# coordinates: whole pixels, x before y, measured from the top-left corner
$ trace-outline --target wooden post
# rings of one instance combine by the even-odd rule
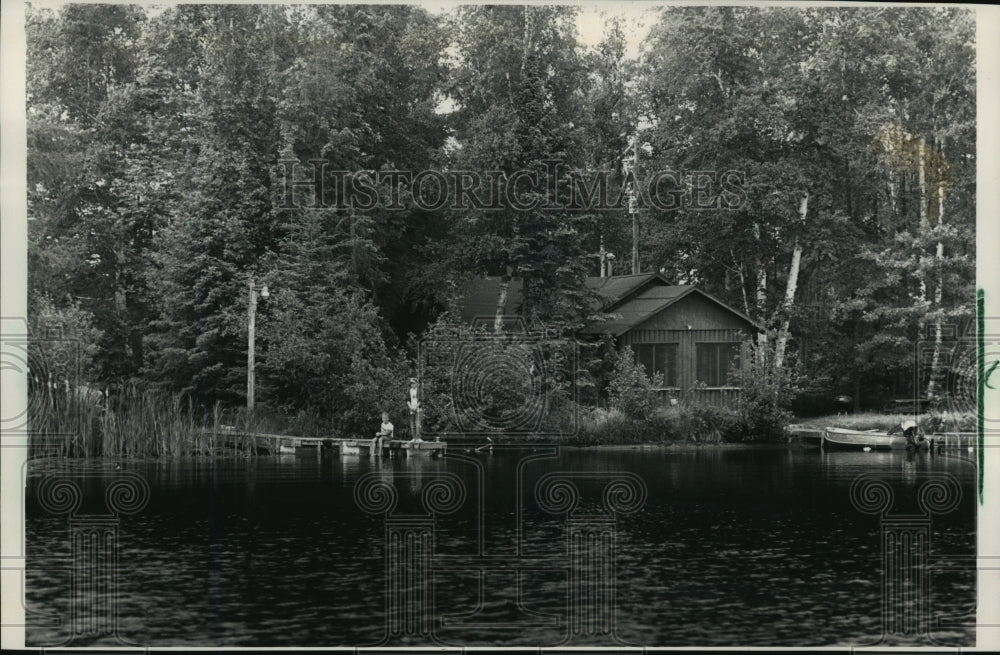
[[[251,277],[249,281],[248,327],[247,381],[247,408],[250,413],[254,408],[255,382],[255,376],[254,372],[255,364],[255,321],[257,298],[253,278]]]

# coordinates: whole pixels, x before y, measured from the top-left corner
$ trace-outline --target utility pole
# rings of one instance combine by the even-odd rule
[[[257,287],[251,275],[249,282],[248,327],[247,381],[247,410],[251,412],[254,410],[255,392],[255,325],[258,294],[265,299],[269,297],[269,291],[266,284]]]

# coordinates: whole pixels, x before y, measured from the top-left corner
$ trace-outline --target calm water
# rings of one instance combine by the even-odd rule
[[[928,637],[894,637],[885,643],[974,645],[976,511],[973,464],[965,457],[898,453],[841,453],[779,448],[744,450],[572,450],[453,455],[443,460],[289,456],[248,460],[109,463],[72,472],[83,495],[76,519],[107,513],[105,494],[115,481],[145,479],[149,488],[148,505],[118,522],[118,634],[124,642],[154,646],[326,646],[391,644],[544,645],[579,643],[673,646],[706,645],[872,645],[883,639],[880,517],[862,513],[850,501],[851,482],[864,473],[885,481],[895,493],[890,516],[919,513],[918,496],[924,482],[950,475],[959,481],[962,497],[954,511],[932,517],[930,596],[933,623]],[[46,470],[41,464],[29,476],[27,518],[29,646],[60,645],[71,638],[71,600],[74,555],[69,517],[40,502]],[[432,552],[423,560],[433,581],[428,626],[400,634],[387,623],[387,515],[365,512],[354,496],[357,482],[375,484],[360,502],[374,512],[390,484],[397,498],[388,520],[393,527],[433,509]],[[571,631],[571,576],[577,585],[596,584],[614,601],[613,626],[580,638]],[[614,568],[573,570],[566,533],[574,529],[614,535]],[[115,636],[83,636],[70,645],[118,644]],[[610,512],[603,494],[611,487],[611,509],[639,508],[630,513]],[[606,555],[608,541],[586,542]],[[578,496],[567,521],[572,488]],[[402,590],[419,589],[411,577]]]

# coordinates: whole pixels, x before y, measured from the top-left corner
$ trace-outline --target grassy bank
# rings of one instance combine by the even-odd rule
[[[859,430],[887,430],[898,425],[904,420],[916,420],[920,429],[927,434],[950,432],[968,432],[976,430],[976,417],[970,413],[942,412],[922,414],[916,417],[909,414],[895,414],[872,412],[865,412],[848,415],[832,415],[792,420],[794,424],[806,428],[821,429],[827,427],[838,427]]]

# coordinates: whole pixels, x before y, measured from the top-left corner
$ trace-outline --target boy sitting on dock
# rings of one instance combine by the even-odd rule
[[[394,427],[387,412],[382,412],[382,422],[379,430],[375,435],[373,446],[374,455],[380,455],[382,451],[384,440],[393,437]]]

